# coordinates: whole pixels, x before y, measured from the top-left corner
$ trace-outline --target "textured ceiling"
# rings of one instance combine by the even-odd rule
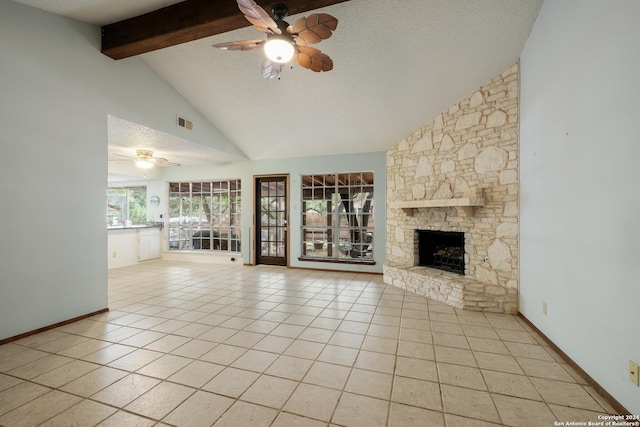
[[[84,22],[96,25],[101,26],[136,16],[174,4],[179,3],[184,0],[15,0],[16,2],[37,8],[60,15],[65,16]]]
[[[263,37],[262,33],[251,27],[144,54],[143,60],[191,103],[250,159],[264,159],[378,151],[384,151],[432,119],[438,114],[517,61],[543,0],[352,0],[320,10],[338,17],[339,25],[332,37],[315,46],[331,56],[335,68],[329,73],[315,73],[295,65],[282,71],[281,79],[264,80],[259,73],[263,56],[261,51],[232,52],[212,48],[213,43]],[[19,0],[22,3],[95,24],[106,24],[178,2],[161,0]],[[292,22],[302,15],[287,17]]]

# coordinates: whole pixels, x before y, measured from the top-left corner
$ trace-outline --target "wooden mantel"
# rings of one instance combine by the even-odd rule
[[[414,209],[423,208],[455,207],[465,212],[466,216],[473,216],[475,207],[479,207],[484,206],[484,200],[481,192],[475,194],[456,198],[442,199],[420,200],[403,201],[393,202],[389,205],[393,208],[403,209],[408,216],[413,216]]]

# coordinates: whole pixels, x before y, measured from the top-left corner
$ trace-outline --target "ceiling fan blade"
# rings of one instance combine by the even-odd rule
[[[325,72],[333,70],[333,61],[329,56],[317,49],[309,47],[298,47],[299,53],[294,58],[300,66],[311,70],[315,72]]]
[[[314,44],[329,38],[337,28],[338,20],[334,17],[328,14],[322,13],[315,13],[307,17],[300,18],[286,30],[292,34],[297,34],[298,38],[302,38],[307,44]]]
[[[247,40],[237,41],[218,43],[212,46],[218,48],[225,50],[238,50],[242,51],[255,49],[261,46],[265,43],[265,40],[256,39],[254,40]]]
[[[268,79],[279,77],[280,73],[284,67],[285,64],[273,62],[269,58],[265,58],[262,64],[262,74],[263,78]]]
[[[151,161],[155,164],[159,166],[181,166],[179,163],[171,162],[164,158],[152,158]]]
[[[136,157],[132,157],[116,153],[111,153],[112,155],[125,158],[126,159],[134,160],[138,159]],[[120,160],[118,159],[111,159],[114,160]]]
[[[251,23],[259,30],[266,33],[269,29],[273,34],[281,34],[282,32],[278,27],[276,23],[273,19],[262,7],[258,5],[252,0],[237,0],[238,7],[244,15],[247,20]]]

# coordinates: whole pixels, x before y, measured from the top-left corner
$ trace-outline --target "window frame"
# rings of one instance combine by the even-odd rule
[[[148,207],[147,206],[147,186],[143,185],[127,186],[119,186],[113,185],[107,187],[107,222],[108,226],[121,226],[137,224],[143,224],[147,222]],[[118,210],[116,207],[120,205],[111,201],[111,198],[124,196],[124,201]],[[135,198],[133,193],[142,192],[141,202],[132,202]],[[138,206],[143,211],[136,215],[131,212],[133,206]],[[120,190],[124,191],[124,195],[110,194],[111,190]],[[120,214],[111,213],[119,210]]]
[[[183,251],[241,253],[241,179],[212,179],[208,180],[169,182],[167,186],[168,190],[167,205],[168,218],[167,235],[167,250],[174,252]]]
[[[301,252],[300,261],[310,261],[340,263],[375,264],[373,256],[374,242],[374,171],[364,171],[362,172],[338,172],[319,174],[301,175]]]

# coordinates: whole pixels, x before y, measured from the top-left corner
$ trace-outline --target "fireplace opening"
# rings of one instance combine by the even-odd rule
[[[464,232],[453,232],[422,230],[417,230],[418,236],[418,254],[419,260],[418,265],[430,267],[456,273],[461,275],[465,275],[464,250]]]

